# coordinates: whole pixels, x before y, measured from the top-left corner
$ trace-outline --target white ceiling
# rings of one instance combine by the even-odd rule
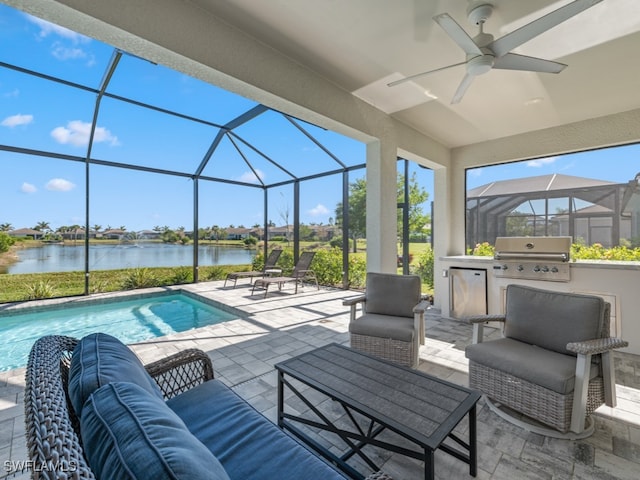
[[[542,74],[494,69],[476,79],[460,103],[452,105],[450,101],[464,73],[464,66],[441,71],[395,87],[387,87],[390,81],[421,72],[464,61],[464,54],[431,17],[447,11],[473,38],[478,28],[466,19],[467,0],[190,0],[195,4],[266,45],[322,76],[337,86],[371,103],[400,121],[452,148],[636,109],[640,107],[640,62],[637,57],[640,44],[640,6],[637,0],[606,0],[516,49],[516,53],[559,61],[570,65],[560,74]],[[484,28],[497,38],[546,13],[570,2],[566,0],[490,0],[496,8]]]

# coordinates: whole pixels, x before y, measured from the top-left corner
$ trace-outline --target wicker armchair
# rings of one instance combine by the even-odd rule
[[[536,433],[562,438],[584,438],[593,432],[593,422],[588,426],[588,418],[602,403],[614,408],[616,403],[614,366],[612,356],[613,349],[627,347],[629,342],[609,337],[609,317],[610,305],[598,296],[549,291],[518,285],[508,285],[506,293],[506,313],[502,315],[484,315],[467,318],[474,328],[473,344],[468,346],[465,353],[469,361],[469,386],[483,392],[491,409],[506,419]],[[502,323],[504,338],[483,342],[483,326],[488,322]],[[540,423],[529,422],[530,418]]]
[[[425,341],[424,313],[430,304],[421,298],[421,279],[415,275],[403,275],[376,273],[367,273],[365,294],[344,300],[343,305],[350,306],[350,343],[352,348],[410,367],[417,367],[419,359],[419,348]],[[358,304],[362,304],[362,314],[358,318],[356,310]]]

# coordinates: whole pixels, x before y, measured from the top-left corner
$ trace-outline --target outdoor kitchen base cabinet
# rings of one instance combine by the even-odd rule
[[[461,318],[474,315],[483,315],[488,313],[487,306],[487,269],[449,267],[450,287],[450,316],[454,318]]]

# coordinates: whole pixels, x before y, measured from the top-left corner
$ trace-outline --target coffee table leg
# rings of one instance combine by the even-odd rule
[[[434,450],[425,448],[425,455],[424,459],[425,467],[425,477],[424,475],[425,480],[435,480],[435,461]]]
[[[284,412],[284,406],[283,383],[284,385],[283,379],[283,375],[284,375],[282,371],[278,371],[278,383],[277,381],[278,389],[277,407],[278,417],[278,426],[281,427],[283,426]]]
[[[477,438],[476,415],[476,404],[470,410],[468,414],[469,420],[469,455],[470,475],[476,478],[477,472]]]

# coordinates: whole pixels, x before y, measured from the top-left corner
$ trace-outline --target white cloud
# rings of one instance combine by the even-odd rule
[[[326,215],[330,213],[329,209],[323,205],[322,204],[318,204],[307,212],[309,215],[314,217]]]
[[[91,124],[87,122],[83,122],[78,120],[68,122],[67,127],[57,127],[51,132],[51,136],[59,143],[64,144],[70,144],[74,146],[84,146],[88,145],[91,128]],[[116,146],[120,144],[117,137],[113,135],[109,130],[103,127],[96,127],[94,134],[94,142],[107,142],[112,146]]]
[[[32,123],[33,119],[33,115],[28,114],[26,115],[21,114],[17,114],[5,118],[0,124],[3,126],[6,126],[12,128],[16,126],[22,125],[26,125]]]
[[[90,41],[90,39],[78,33],[63,27],[54,24],[39,18],[27,15],[28,20],[36,25],[40,28],[40,37],[44,38],[50,35],[56,35],[72,41],[75,43],[86,43]]]
[[[69,191],[73,189],[76,185],[69,181],[64,179],[59,178],[55,178],[46,183],[46,189],[52,191]]]
[[[67,47],[60,43],[61,42],[56,42],[52,48],[52,55],[59,60],[67,60],[82,59],[87,57],[87,53],[83,49],[76,47]]]
[[[31,193],[35,193],[37,190],[37,188],[32,184],[25,182],[22,185],[20,190],[24,193],[31,194]]]
[[[484,172],[483,173],[483,168],[475,168],[473,169],[466,170],[471,176],[478,177],[482,176]]]
[[[244,172],[241,176],[237,178],[238,181],[250,183],[259,183],[259,180],[263,180],[265,177],[265,173],[258,169],[256,169],[255,172],[251,171]]]
[[[554,163],[557,159],[557,157],[545,157],[547,158],[543,158],[527,161],[526,164],[527,167],[539,168],[546,165]]]
[[[3,95],[3,97],[8,98],[16,98],[18,97],[20,93],[19,89],[15,88],[14,90],[7,92],[6,91]]]

